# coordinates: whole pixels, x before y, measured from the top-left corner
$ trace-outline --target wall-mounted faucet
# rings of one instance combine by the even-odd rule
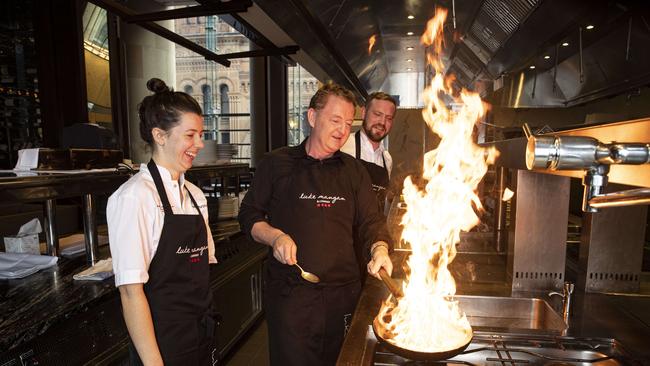
[[[570,282],[565,282],[563,286],[563,293],[555,292],[550,292],[548,297],[555,295],[561,296],[563,298],[563,302],[562,313],[564,322],[568,325],[569,324],[568,319],[570,315],[571,297],[574,290],[574,284]]]
[[[613,143],[605,144],[593,138],[584,136],[563,136],[549,135],[537,136],[532,133],[528,125],[524,124],[523,128],[528,140],[526,152],[526,165],[529,170],[537,169],[550,170],[585,170],[583,181],[584,189],[582,210],[586,212],[597,212],[598,208],[650,203],[650,189],[636,189],[619,192],[612,194],[602,194],[603,187],[607,185],[608,180],[607,176],[610,164],[632,164],[637,165],[650,163],[650,143]]]

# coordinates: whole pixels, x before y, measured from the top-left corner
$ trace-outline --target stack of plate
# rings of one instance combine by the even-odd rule
[[[217,160],[217,140],[206,140],[202,143],[204,143],[204,148],[202,149],[194,160],[193,165],[205,165],[214,164]]]
[[[221,219],[232,218],[236,218],[238,214],[239,206],[239,202],[238,197],[232,196],[225,197],[219,197],[218,218]]]
[[[216,146],[216,152],[217,162],[222,162],[226,163],[230,161],[235,154],[236,156],[237,150],[237,146],[232,144],[220,144]]]

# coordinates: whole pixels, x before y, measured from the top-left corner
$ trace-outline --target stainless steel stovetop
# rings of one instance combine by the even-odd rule
[[[636,360],[625,352],[622,345],[614,339],[598,338],[577,338],[560,336],[494,333],[479,331],[475,331],[473,340],[464,352],[450,359],[432,362],[425,362],[409,360],[388,351],[377,341],[370,326],[366,341],[375,342],[372,365],[484,365],[514,366],[519,365],[593,365],[600,366],[623,365],[643,365],[640,361]]]

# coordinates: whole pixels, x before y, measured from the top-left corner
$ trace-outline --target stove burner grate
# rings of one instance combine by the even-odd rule
[[[641,362],[630,357],[625,351],[620,343],[613,339],[601,338],[580,338],[544,335],[496,333],[479,331],[474,333],[474,337],[467,350],[450,359],[446,360],[424,362],[409,360],[386,350],[381,343],[376,342],[372,365],[382,366],[397,365],[491,365],[508,366],[531,365],[557,366],[562,365],[591,365],[602,366],[625,365],[641,365]],[[367,336],[375,340],[371,327]]]

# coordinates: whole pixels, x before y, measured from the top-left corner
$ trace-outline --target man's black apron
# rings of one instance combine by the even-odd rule
[[[282,265],[291,271],[272,271],[267,263],[264,297],[265,315],[268,323],[270,360],[272,366],[331,366],[335,364],[360,294],[361,285],[353,270],[349,280],[334,284],[327,283],[313,284],[301,278],[297,269]],[[353,205],[354,199],[351,192],[346,193],[331,191],[328,185],[309,173],[310,169],[326,169],[328,163],[314,162],[312,158],[303,158],[290,176],[290,189],[280,195],[279,200],[286,203],[287,209],[277,215],[285,216],[280,221],[300,219],[302,226],[306,226],[316,237],[321,230],[326,230],[325,222],[350,215],[349,220],[353,220],[348,204]],[[337,202],[331,206],[319,207],[318,201],[298,199],[304,193],[341,195],[348,197],[345,202]],[[344,260],[348,259],[354,269],[354,249],[345,250],[333,243],[329,254],[336,253],[342,265]],[[309,245],[309,243],[297,243],[298,262],[307,270],[311,270],[309,258],[301,258],[301,245]],[[269,261],[275,261],[271,253]],[[319,258],[311,258],[313,262]]]
[[[361,158],[361,131],[357,131],[355,134],[355,157],[364,165],[370,176],[373,190],[375,191],[379,205],[379,209],[382,214],[384,213],[387,191],[389,184],[389,176],[384,157],[382,156],[383,166],[380,166],[372,162],[368,162],[362,159]],[[365,247],[359,238],[359,234],[355,234],[355,253],[359,266],[360,277],[363,282],[367,276],[367,266],[366,266],[370,259]]]
[[[206,226],[198,206],[188,189],[191,201],[199,215],[178,215],[173,213],[157,167],[152,159],[147,166],[152,176],[165,213],[163,228],[156,252],[150,265],[148,282],[143,287],[150,307],[157,342],[165,365],[213,365],[216,361],[214,338],[215,323],[211,315],[212,296],[209,285],[208,244]],[[140,359],[131,345],[131,364],[141,364]]]
[[[372,162],[368,162],[361,159],[361,140],[360,131],[355,132],[355,156],[365,167],[371,178],[373,189],[376,193],[380,208],[380,212],[385,212],[384,209],[386,198],[387,190],[389,186],[389,176],[385,160],[382,153],[383,166],[380,166]]]

